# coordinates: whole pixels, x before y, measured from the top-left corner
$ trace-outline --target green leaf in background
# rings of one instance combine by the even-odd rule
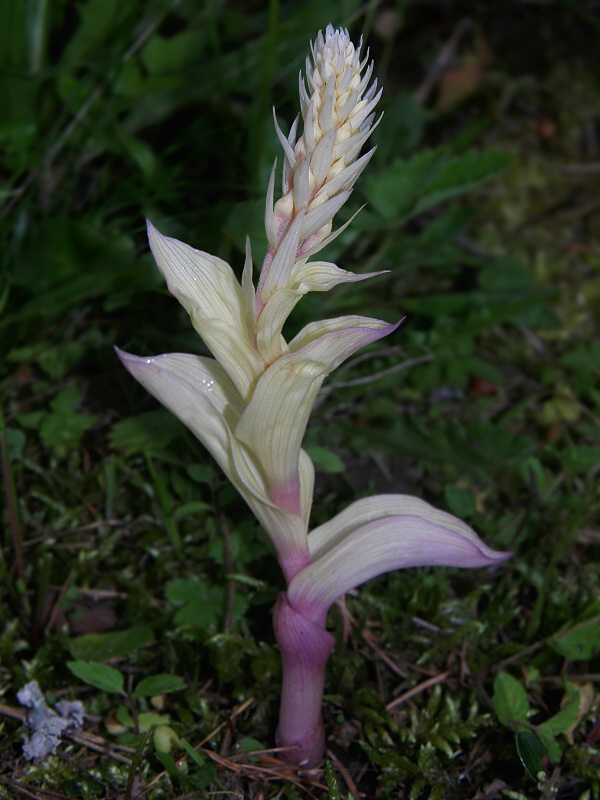
[[[490,308],[485,310],[496,318],[488,320],[490,325],[495,321],[511,320],[519,324],[524,324],[532,326],[553,328],[559,326],[559,321],[548,303],[549,291],[542,292],[537,288],[532,271],[527,265],[506,255],[500,255],[486,261],[479,272],[478,282],[484,297],[478,303],[482,302]]]
[[[237,247],[241,253],[244,249],[247,236],[251,239],[253,252],[263,252],[267,245],[266,235],[264,227],[264,203],[262,198],[257,200],[253,199],[241,201],[233,206],[224,227],[224,232]]]
[[[341,458],[335,453],[323,447],[309,445],[305,448],[307,453],[313,461],[316,469],[328,473],[342,473],[345,469],[345,465]]]
[[[190,757],[191,761],[197,766],[190,775],[189,782],[197,789],[202,789],[209,785],[215,776],[215,765],[202,751],[192,747],[185,739],[180,739],[181,744]]]
[[[543,768],[543,759],[547,754],[546,747],[534,733],[530,731],[518,731],[515,737],[517,752],[522,763],[528,774],[533,780],[537,780],[537,775]]]
[[[556,634],[549,641],[549,645],[557,652],[564,657],[574,661],[590,659],[600,646],[600,617],[596,617]]]
[[[15,3],[10,0],[3,0],[0,4],[0,14],[3,23],[0,27],[0,60],[3,65],[9,65],[13,67],[25,67],[27,51],[26,33],[30,23],[31,7],[22,3]]]
[[[483,151],[471,150],[460,155],[449,156],[447,148],[435,148],[420,152],[409,159],[396,160],[390,167],[367,181],[366,193],[369,201],[379,214],[386,220],[392,220],[397,224],[423,212],[427,209],[456,197],[476,187],[505,169],[511,164],[512,158],[509,154],[499,151],[487,150]]]
[[[164,78],[173,80],[177,82],[179,78],[177,74],[186,63],[198,59],[204,49],[207,38],[207,28],[203,26],[198,28],[189,29],[166,38],[160,35],[153,35],[141,51],[140,57],[148,71],[152,75],[159,75]]]
[[[418,197],[421,196],[428,181],[439,167],[439,165],[446,156],[444,151],[440,149],[430,149],[419,153],[407,160],[397,160],[377,175],[367,179],[365,191],[370,205],[386,220],[400,221],[406,218],[411,208],[415,206]]]
[[[168,674],[158,674],[142,679],[136,686],[133,692],[133,696],[138,698],[143,697],[150,697],[161,694],[183,690],[187,687],[184,680],[177,676]]]
[[[135,724],[134,720],[130,712],[123,704],[117,707],[115,714],[115,720],[123,726],[127,728],[134,728]]]
[[[511,726],[512,722],[526,721],[530,710],[526,692],[524,685],[508,673],[500,671],[496,676],[494,681],[493,704],[499,720],[503,725]]]
[[[154,727],[153,734],[155,747],[157,751],[167,752],[167,753],[174,749],[180,749],[181,745],[180,740],[176,732],[169,725],[158,725]]]
[[[593,389],[598,383],[598,377],[597,368],[600,364],[600,339],[596,339],[590,342],[583,342],[579,343],[561,357],[561,363],[569,368],[569,377],[574,391],[578,394]]]
[[[422,195],[416,205],[412,215],[421,213],[428,208],[447,201],[476,187],[503,171],[510,166],[513,160],[512,156],[506,152],[494,150],[471,150],[438,163],[438,167],[432,175],[424,188]]]
[[[136,164],[144,175],[148,178],[152,177],[156,171],[157,167],[157,159],[153,151],[143,142],[138,138],[122,134],[119,139],[120,143],[131,160]]]
[[[63,65],[76,64],[92,56],[93,50],[109,37],[114,34],[114,30],[128,13],[128,4],[117,0],[87,0],[77,4],[80,19],[80,23],[76,31],[63,51],[62,58]]]
[[[183,778],[182,774],[179,770],[175,761],[168,753],[158,749],[155,754],[156,758],[158,759],[173,782],[175,786],[180,786]]]
[[[404,451],[428,459],[446,460],[463,465],[471,469],[486,472],[493,464],[516,462],[521,463],[535,448],[535,443],[524,435],[515,436],[502,426],[494,427],[486,426],[478,422],[464,427],[459,427],[451,420],[439,424],[434,422],[424,427],[418,417],[411,415],[403,418],[399,417],[385,433],[373,432],[373,439],[396,445]]]
[[[31,296],[16,310],[1,319],[2,326],[18,320],[22,322],[32,319],[57,320],[72,309],[95,299],[115,307],[115,297],[123,304],[129,303],[143,292],[162,287],[160,272],[150,268],[151,258],[147,253],[141,258],[136,258],[134,242],[130,231],[124,233],[108,227],[99,219],[77,219],[63,215],[42,220],[33,236],[23,243],[18,268],[12,272],[12,285],[20,287]]]
[[[556,739],[554,734],[548,729],[538,726],[537,733],[539,737],[546,749],[549,761],[553,764],[557,764],[561,760],[562,751],[560,746]]]
[[[265,749],[265,745],[261,742],[254,738],[250,737],[244,737],[240,740],[239,744],[243,752],[248,753]]]
[[[225,595],[223,587],[209,587],[205,582],[192,578],[190,579],[173,579],[167,584],[165,592],[167,599],[171,602],[183,606],[175,613],[175,623],[182,625],[192,625],[204,628],[216,623],[224,611]]]
[[[209,464],[191,464],[186,467],[186,473],[193,481],[210,485],[214,481],[215,475],[214,469]]]
[[[458,237],[463,236],[474,213],[468,207],[456,205],[446,209],[427,224],[416,234],[403,237],[390,244],[386,252],[387,257],[394,266],[394,272],[413,270],[421,270],[425,267],[446,273],[454,273],[457,263],[463,262],[468,258],[464,250],[457,241]],[[356,226],[361,227],[362,213],[356,220]]]
[[[569,443],[568,448],[569,448],[563,456],[563,465],[566,471],[571,471],[575,473],[588,473],[596,467],[598,463],[598,448],[592,445],[584,445],[577,447],[573,443]],[[600,636],[597,636],[596,643],[600,642]]]
[[[535,290],[535,283],[531,269],[527,268],[523,263],[507,256],[501,255],[485,261],[478,275],[478,283],[484,293],[505,296],[513,296],[517,294],[529,293]]]
[[[194,515],[205,512],[211,509],[210,504],[200,501],[192,501],[178,505],[172,513],[173,518],[176,520],[184,518],[188,516]]]
[[[85,432],[93,425],[97,418],[93,415],[78,413],[74,410],[79,402],[81,393],[75,386],[71,385],[59,392],[51,403],[52,413],[45,416],[40,428],[40,436],[45,446],[63,449],[77,449]]]
[[[119,694],[123,693],[124,683],[124,678],[121,672],[111,666],[93,661],[88,661],[79,660],[67,662],[68,669],[77,677],[85,683],[105,692]]]
[[[476,509],[475,498],[471,491],[463,487],[449,484],[445,486],[444,493],[449,509],[452,513],[460,517],[470,517],[475,513]]]
[[[181,743],[183,747],[194,762],[199,766],[203,766],[207,763],[211,763],[207,757],[200,751],[192,747],[188,741],[184,739],[181,739]]]
[[[18,364],[25,362],[32,361],[40,366],[50,378],[61,379],[65,377],[82,358],[85,354],[86,350],[84,343],[80,341],[69,341],[53,346],[49,345],[45,342],[37,342],[36,345],[11,349],[5,356],[7,362]]]
[[[560,710],[552,717],[538,726],[538,732],[542,738],[544,734],[555,736],[563,733],[573,726],[578,719],[579,713],[580,695],[576,688],[573,684],[567,684],[567,691]]]
[[[125,455],[131,455],[135,453],[160,453],[176,438],[181,434],[183,429],[181,423],[170,413],[163,409],[140,414],[119,421],[112,426],[109,437],[109,443],[112,449],[124,451]]]
[[[165,595],[171,603],[182,606],[175,613],[174,620],[177,625],[188,625],[205,629],[216,624],[222,619],[226,604],[226,591],[224,586],[211,586],[207,583],[196,578],[188,579],[173,579],[166,584]],[[247,600],[240,594],[235,594],[232,606],[232,619],[240,619],[244,614],[247,607]],[[236,541],[232,536],[232,542]]]
[[[101,660],[127,656],[154,640],[154,633],[149,627],[141,625],[124,630],[115,632],[85,634],[74,639],[70,642],[69,647],[73,656],[78,659],[90,659]]]
[[[169,716],[158,714],[154,712],[143,712],[138,715],[137,720],[140,732],[144,733],[151,730],[157,726],[167,725],[170,721]]]
[[[20,460],[26,440],[25,434],[20,430],[13,428],[6,428],[2,433],[4,434],[7,457],[10,462]]]

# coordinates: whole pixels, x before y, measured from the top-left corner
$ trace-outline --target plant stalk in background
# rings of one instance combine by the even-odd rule
[[[274,203],[275,166],[268,185],[265,218],[268,247],[255,289],[251,248],[247,243],[241,286],[227,262],[161,234],[149,223],[150,248],[171,292],[179,299],[214,358],[178,353],[145,358],[117,351],[124,365],[138,381],[193,431],[237,488],[271,539],[288,586],[275,605],[274,626],[283,664],[282,698],[277,741],[287,762],[310,767],[320,762],[325,744],[321,710],[326,664],[335,640],[324,628],[328,609],[337,598],[378,574],[399,568],[426,565],[481,567],[500,562],[510,554],[491,550],[465,523],[413,496],[383,495],[359,500],[325,524],[308,533],[315,468],[301,445],[314,401],[325,377],[357,350],[394,331],[400,325],[355,315],[311,322],[288,343],[281,330],[296,303],[309,291],[327,291],[339,284],[364,280],[374,274],[354,274],[312,257],[343,230],[332,231],[332,219],[352,193],[352,187],[374,151],[358,156],[374,125],[374,110],[381,93],[371,81],[373,66],[351,42],[347,30],[328,28],[317,37],[306,65],[306,84],[300,76],[302,135],[297,139],[297,119],[286,137],[275,122],[284,157],[281,197]]]

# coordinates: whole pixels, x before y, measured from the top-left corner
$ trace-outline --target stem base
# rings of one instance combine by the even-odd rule
[[[323,628],[310,621],[292,608],[285,593],[280,593],[274,612],[274,628],[281,655],[283,672],[280,717],[276,736],[277,746],[294,748],[280,754],[281,758],[289,763],[305,767],[315,767],[322,759],[325,740],[321,711],[326,664],[335,643],[334,637]]]

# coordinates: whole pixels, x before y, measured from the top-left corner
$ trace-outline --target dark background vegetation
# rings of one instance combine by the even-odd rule
[[[600,283],[597,229],[600,205],[600,6],[592,0],[465,0],[229,2],[225,0],[0,0],[1,398],[3,498],[0,568],[0,798],[366,797],[456,800],[483,798],[600,799],[598,690],[600,623],[599,577]],[[415,493],[467,519],[493,547],[514,549],[513,559],[491,571],[410,570],[373,581],[330,612],[329,626],[338,640],[326,687],[327,770],[301,775],[261,751],[272,746],[281,674],[269,616],[282,580],[265,538],[201,446],[124,372],[113,353],[113,344],[140,354],[204,350],[179,305],[167,294],[145,244],[144,217],[166,232],[241,266],[246,232],[261,263],[262,209],[268,173],[278,148],[270,114],[273,103],[285,129],[297,113],[297,77],[312,38],[330,22],[366,39],[384,90],[378,149],[341,220],[365,203],[366,207],[326,255],[348,270],[391,270],[378,280],[304,300],[291,324],[352,312],[405,321],[392,338],[340,370],[324,389],[306,440],[318,469],[313,519],[319,524],[354,499],[378,491]],[[89,717],[41,763],[22,758],[23,715],[15,692],[36,679],[48,700],[81,699]]]

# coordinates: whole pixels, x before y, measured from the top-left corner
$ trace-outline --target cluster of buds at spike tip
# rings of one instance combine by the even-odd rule
[[[282,178],[282,196],[273,207],[275,168],[272,172],[267,193],[265,219],[268,247],[257,290],[257,313],[261,312],[272,293],[282,283],[282,275],[291,265],[290,253],[294,253],[294,260],[306,259],[330,242],[341,230],[332,234],[332,218],[349,198],[353,185],[373,154],[374,148],[358,159],[360,150],[373,129],[374,109],[381,95],[376,80],[369,84],[374,67],[372,61],[367,67],[368,55],[361,61],[360,46],[356,50],[345,30],[335,30],[329,25],[324,38],[321,31],[312,47],[312,61],[307,57],[306,70],[307,90],[301,73],[299,79],[303,132],[296,143],[297,118],[286,139],[275,118],[275,127],[284,152],[284,162]]]
[[[309,291],[327,291],[339,284],[367,279],[376,274],[352,274],[329,262],[309,259],[332,238],[332,219],[349,196],[354,183],[373,152],[358,156],[373,124],[373,110],[380,94],[371,80],[372,67],[351,42],[347,30],[329,28],[318,36],[307,64],[307,86],[300,80],[303,133],[296,143],[296,122],[287,139],[275,125],[285,154],[282,197],[273,205],[274,170],[269,183],[265,220],[269,245],[255,289],[251,251],[248,243],[241,285],[227,262],[148,228],[151,250],[172,294],[181,302],[214,358],[178,353],[143,358],[117,350],[124,365],[141,384],[187,425],[206,447],[241,494],[272,541],[287,584],[275,607],[274,626],[283,666],[282,697],[277,740],[288,762],[312,767],[321,760],[324,742],[321,708],[326,663],[334,641],[325,628],[326,612],[337,598],[375,576],[400,568],[427,565],[481,567],[495,564],[511,554],[492,550],[465,523],[417,498],[400,495],[382,495],[360,500],[309,534],[309,519],[313,498],[314,466],[301,444],[316,396],[326,376],[357,350],[394,331],[400,324],[353,315],[308,323],[289,343],[283,336],[284,324],[297,302]]]

